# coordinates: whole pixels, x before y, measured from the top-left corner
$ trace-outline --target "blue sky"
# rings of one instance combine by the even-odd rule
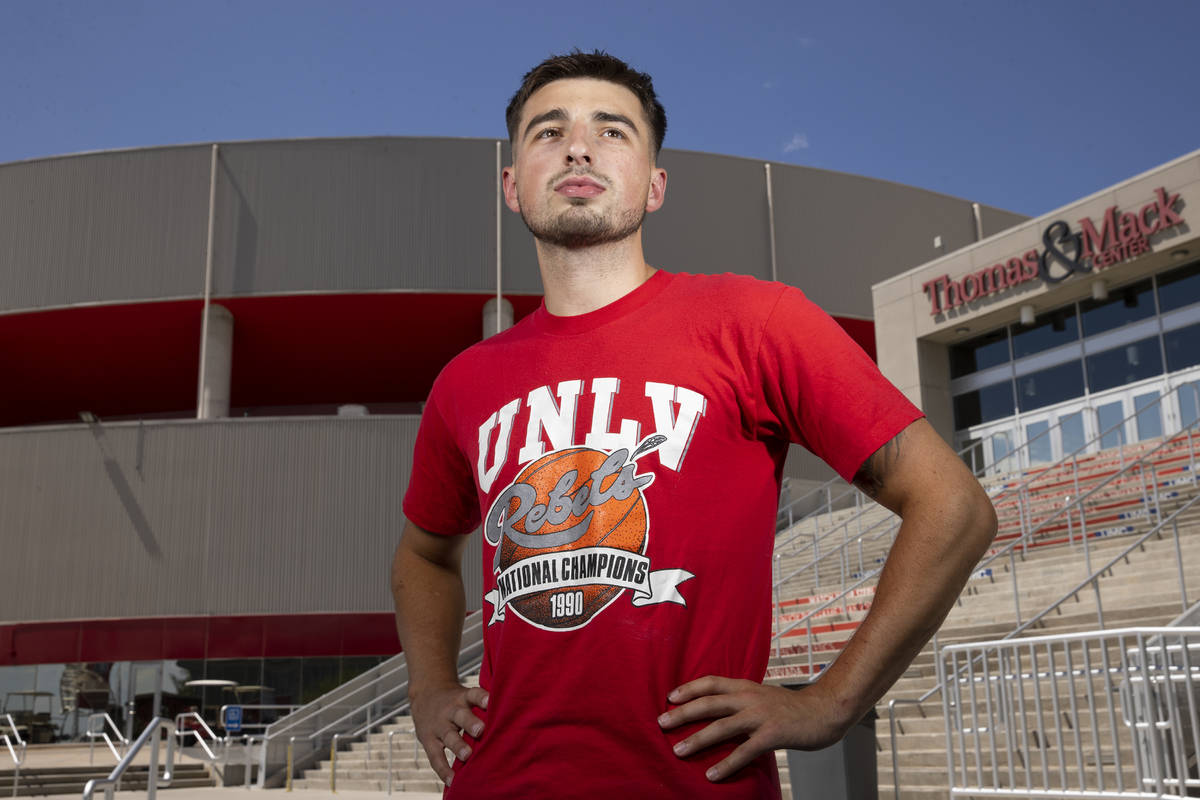
[[[670,117],[666,146],[834,169],[911,184],[1035,216],[1200,147],[1200,61],[1194,57],[1200,2],[1179,0],[1140,3],[1093,0],[914,2],[673,2],[495,3],[278,0],[105,0],[0,0],[0,163],[89,150],[205,141],[326,136],[413,135],[503,137],[503,108],[524,71],[546,55],[576,47],[606,49],[652,74]]]

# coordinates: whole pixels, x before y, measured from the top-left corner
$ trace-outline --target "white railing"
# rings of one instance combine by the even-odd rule
[[[1000,641],[1029,641],[1016,639],[1021,634],[1039,624],[1052,613],[1059,613],[1061,607],[1091,586],[1096,594],[1098,625],[1103,630],[1104,624],[1102,611],[1100,579],[1119,563],[1141,548],[1152,537],[1158,537],[1169,525],[1173,532],[1181,604],[1187,613],[1188,606],[1186,576],[1182,566],[1182,556],[1178,523],[1180,517],[1200,502],[1200,495],[1197,495],[1142,535],[1135,538],[1106,562],[1091,572],[1089,576],[1069,589],[1056,600],[1003,637]],[[941,657],[937,661],[937,684],[917,698],[893,699],[888,703],[889,725],[893,772],[893,782],[896,799],[900,798],[901,784],[897,733],[904,734],[903,727],[896,715],[896,709],[903,705],[914,705],[925,718],[924,704],[940,692],[945,700],[945,687],[955,676],[944,672]],[[935,636],[934,651],[938,653],[938,644]]]
[[[883,538],[894,539],[900,521],[891,513],[874,503],[863,503],[860,492],[853,490],[857,496],[855,513],[835,525],[831,517],[832,500],[823,505],[799,525],[777,537],[774,549],[773,579],[776,637],[781,629],[782,602],[792,598],[784,597],[784,588],[811,571],[811,592],[844,592],[849,581],[859,582],[869,569],[876,573],[879,569],[865,560],[867,551],[886,553],[891,545],[879,546]],[[1118,423],[1103,430],[1063,458],[992,492],[992,500],[999,510],[1006,506],[1012,506],[1019,522],[1020,536],[1024,539],[1042,531],[1050,520],[1042,520],[1036,526],[1033,506],[1039,492],[1050,485],[1066,481],[1073,484],[1073,494],[1052,519],[1062,518],[1063,525],[1080,527],[1078,538],[1088,555],[1087,519],[1080,501],[1095,494],[1095,476],[1079,478],[1079,462],[1089,449],[1120,428],[1163,401],[1164,395]],[[1109,486],[1112,477],[1133,476],[1132,466],[1139,465],[1142,470],[1138,475],[1144,485],[1145,508],[1149,509],[1159,501],[1157,471],[1150,456],[1183,442],[1187,445],[1187,472],[1193,484],[1200,480],[1200,457],[1196,451],[1200,424],[1199,418],[1177,433],[1162,439],[1156,446],[1132,462],[1130,453],[1134,446],[1124,445],[1112,452],[1117,473],[1100,486]],[[811,550],[811,559],[785,573],[782,568],[782,558]],[[833,564],[834,558],[840,568],[831,588],[822,586],[821,566]],[[864,519],[872,513],[883,516],[868,525]],[[829,527],[821,531],[822,516],[830,516]],[[1074,542],[1076,531],[1069,530],[1069,538]],[[814,491],[825,491],[832,481]],[[1146,469],[1153,473],[1152,479],[1145,476]]]
[[[1166,438],[1134,460],[1127,461],[1123,453],[1118,459],[1122,465],[1106,477],[1089,479],[1082,483],[1075,474],[1075,494],[1054,511],[1035,519],[1028,489],[1036,476],[1003,493],[1021,492],[1019,508],[1020,534],[1006,545],[993,552],[976,566],[974,574],[989,574],[994,565],[1009,573],[1016,623],[1023,624],[1019,578],[1019,564],[1043,532],[1059,524],[1067,526],[1066,537],[1073,546],[1078,538],[1087,570],[1091,570],[1091,534],[1088,529],[1089,513],[1108,500],[1100,494],[1113,485],[1129,479],[1136,480],[1141,511],[1150,522],[1161,521],[1163,499],[1156,461],[1160,453],[1186,440],[1188,450],[1188,480],[1193,484],[1200,482],[1200,473],[1195,468],[1196,432],[1200,427],[1200,418],[1174,436]],[[849,593],[875,579],[882,569],[881,565],[868,567],[863,556],[865,548],[887,551],[874,543],[885,537],[894,540],[900,522],[892,515],[875,522],[860,534],[828,547],[820,556],[774,581],[773,589],[775,600],[773,646],[776,655],[782,654],[783,638],[802,625],[808,626],[811,655],[812,621],[819,612],[844,602]],[[780,586],[809,570],[817,574],[822,564],[837,558],[841,568],[840,592],[833,593],[833,599],[817,606],[789,624],[783,624]],[[830,531],[845,530],[855,520],[848,520]],[[850,572],[849,565],[856,559],[859,570]],[[857,548],[857,560],[851,548]]]
[[[21,735],[18,727],[10,714],[4,714],[3,719],[7,720],[7,728],[0,731],[0,737],[3,741],[11,757],[14,764],[12,791],[12,796],[17,797],[20,770],[26,756],[27,744]]]
[[[209,762],[215,762],[220,759],[213,747],[224,750],[224,742],[211,728],[198,712],[185,712],[177,715],[174,722],[175,736],[179,741],[181,747],[187,747],[187,736],[192,736],[197,746],[204,751]]]
[[[116,761],[120,761],[129,743],[116,724],[106,712],[89,714],[87,721],[86,737],[89,741],[89,763],[94,764],[94,751],[96,740],[102,738]],[[119,751],[117,744],[121,745]]]
[[[1194,795],[1200,788],[1200,779],[1189,773],[1200,747],[1197,705],[1200,699],[1200,628],[1133,628],[954,645],[942,648],[942,671],[949,677],[942,700],[946,723],[947,771],[951,797],[1096,798],[1159,798]]]
[[[172,722],[162,717],[155,717],[149,724],[107,778],[89,780],[83,789],[82,800],[91,800],[96,789],[102,789],[106,800],[113,800],[114,789],[119,783],[124,773],[133,762],[143,747],[149,745],[149,768],[147,778],[147,800],[155,800],[157,788],[167,788],[172,781],[175,749],[175,727]],[[162,775],[158,776],[158,762],[160,746],[160,731],[166,731],[167,753]]]

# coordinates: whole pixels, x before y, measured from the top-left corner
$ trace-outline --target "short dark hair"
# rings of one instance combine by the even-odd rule
[[[506,110],[506,121],[510,143],[516,143],[517,129],[525,103],[534,92],[553,81],[574,78],[592,78],[611,82],[630,89],[641,102],[644,114],[650,125],[654,144],[653,154],[656,158],[661,149],[667,126],[665,110],[657,98],[650,75],[634,70],[625,62],[601,50],[588,53],[576,49],[568,54],[551,56],[526,73],[519,88],[510,100]]]

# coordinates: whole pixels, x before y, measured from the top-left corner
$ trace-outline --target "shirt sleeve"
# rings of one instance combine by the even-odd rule
[[[833,319],[794,288],[785,286],[764,324],[757,355],[757,387],[760,394],[756,423],[758,436],[782,437],[803,445],[827,463],[842,477],[850,482],[865,460],[923,413],[884,378],[873,361]]]
[[[403,504],[403,511],[410,521],[429,532],[444,535],[463,535],[472,532],[480,523],[479,503],[471,467],[443,414],[439,403],[441,379],[435,385],[423,413],[415,444],[411,476]]]

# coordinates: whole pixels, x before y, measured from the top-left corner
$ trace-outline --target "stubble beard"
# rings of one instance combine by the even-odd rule
[[[570,249],[578,249],[596,246],[624,240],[638,231],[644,220],[645,210],[635,208],[607,214],[591,209],[585,200],[572,200],[570,207],[555,215],[549,213],[535,217],[527,215],[522,204],[521,216],[526,226],[535,238],[544,243]]]

